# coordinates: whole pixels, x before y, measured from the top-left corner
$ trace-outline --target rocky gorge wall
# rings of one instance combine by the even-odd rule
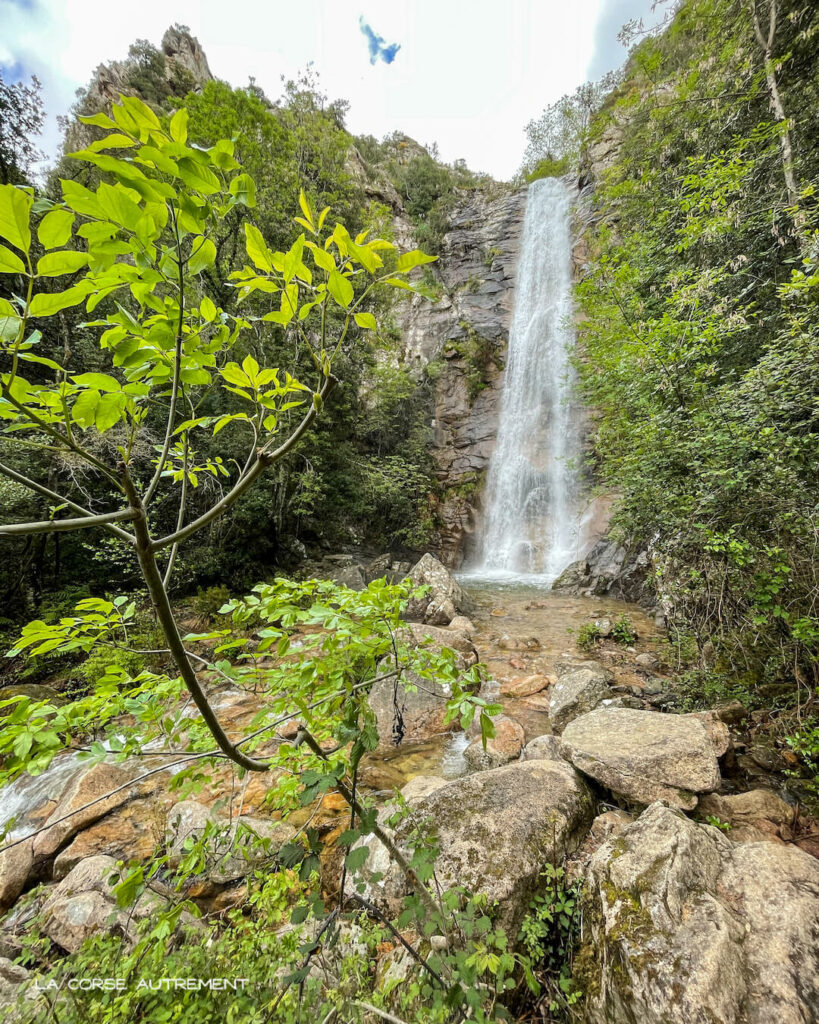
[[[435,304],[417,297],[403,307],[400,318],[405,365],[419,374],[425,367],[436,382],[433,421],[433,452],[440,489],[437,517],[439,526],[433,547],[448,566],[458,567],[468,554],[478,519],[482,485],[496,437],[505,356],[514,298],[514,277],[526,201],[526,189],[496,186],[489,190],[475,190],[455,211],[433,273],[442,295]]]

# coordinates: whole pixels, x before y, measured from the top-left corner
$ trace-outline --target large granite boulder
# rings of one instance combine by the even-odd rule
[[[648,804],[663,798],[676,806],[691,811],[697,804],[697,794],[715,791],[721,782],[716,750],[705,724],[695,716],[666,714],[622,708],[596,709],[572,721],[562,733],[562,751],[575,767],[626,800],[641,804]]]
[[[545,862],[558,864],[577,847],[593,816],[594,800],[588,787],[570,764],[554,761],[519,762],[457,779],[411,800],[411,813],[394,828],[394,841],[408,855],[408,840],[415,830],[436,835],[439,852],[435,865],[436,879],[444,888],[461,884],[474,893],[485,893],[491,902],[498,901],[498,922],[515,936],[538,884]],[[365,880],[380,872],[378,881],[367,881],[367,895],[389,913],[397,912],[408,884],[379,841],[371,836],[360,841],[370,849],[362,874]]]
[[[571,721],[595,709],[606,699],[611,696],[610,684],[613,680],[613,673],[594,662],[559,674],[558,680],[552,688],[548,712],[551,725],[554,733],[561,733]]]
[[[664,803],[654,803],[633,823],[603,844],[591,858],[587,878],[588,941],[577,962],[588,997],[583,1019],[591,1024],[804,1024],[816,1020],[819,994],[819,861],[793,847],[764,842],[733,844],[717,829],[697,824]]]
[[[427,586],[428,590],[423,597],[411,599],[407,605],[405,616],[409,621],[416,621],[439,626],[447,626],[460,613],[469,613],[471,606],[460,586],[445,566],[431,554],[426,553],[409,572],[409,578],[415,586]]]

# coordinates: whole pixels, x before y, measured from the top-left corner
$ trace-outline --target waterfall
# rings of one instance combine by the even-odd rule
[[[476,575],[487,577],[527,576],[549,585],[579,553],[581,522],[578,501],[578,460],[580,445],[577,411],[572,408],[573,375],[569,355],[573,344],[570,191],[560,179],[548,178],[533,182],[528,192],[516,280],[514,311],[510,334],[496,445],[490,461],[486,488],[484,520]]]

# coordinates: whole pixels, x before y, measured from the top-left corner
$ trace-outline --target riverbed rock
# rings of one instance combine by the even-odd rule
[[[562,748],[566,757],[578,769],[626,800],[640,804],[649,804],[659,799],[666,799],[675,806],[690,810],[696,806],[697,794],[715,791],[721,782],[715,749],[704,724],[693,716],[664,714],[621,708],[596,709],[572,721],[562,733]]]
[[[515,719],[502,715],[493,718],[495,735],[487,740],[485,749],[480,735],[471,741],[464,751],[464,758],[471,767],[481,770],[492,769],[518,759],[525,742],[525,735],[522,727]]]
[[[588,995],[583,1018],[591,1024],[771,1024],[804,1024],[815,1019],[819,996],[819,862],[793,847],[763,842],[733,844],[715,828],[699,825],[664,803],[657,802],[592,856],[587,876],[589,941],[577,961]]]
[[[129,788],[120,788],[134,776],[135,772],[124,767],[110,764],[97,764],[85,771],[77,774],[70,781],[52,813],[45,824],[51,826],[33,838],[33,853],[35,861],[50,857],[73,836],[123,803],[133,795]],[[104,799],[96,799],[115,789],[120,791]]]
[[[595,709],[605,699],[611,697],[610,683],[613,678],[612,672],[602,667],[592,664],[592,666],[579,667],[574,670],[561,673],[552,689],[549,707],[549,717],[552,728],[556,733],[561,733],[571,721]]]
[[[551,760],[556,761],[565,760],[562,755],[560,741],[558,737],[546,734],[534,738],[525,745],[522,754],[524,760]]]
[[[451,728],[444,723],[446,712],[446,702],[452,694],[449,684],[421,677],[412,673],[404,673],[401,679],[381,679],[372,686],[368,699],[370,706],[376,717],[380,749],[388,749],[401,743],[414,743],[424,741]],[[415,689],[405,687],[405,682]]]
[[[250,817],[241,817],[232,821],[215,816],[211,809],[192,799],[177,803],[169,814],[166,829],[166,843],[169,865],[176,868],[187,853],[186,844],[189,839],[196,841],[208,834],[207,850],[203,875],[213,885],[222,886],[247,876],[260,864],[277,852],[280,847],[293,838],[296,830],[286,822]],[[199,887],[204,895],[207,887],[202,881]]]
[[[542,691],[553,682],[550,677],[542,674],[533,674],[523,677],[516,677],[501,681],[500,688],[500,696],[518,698],[534,695]]]
[[[409,621],[418,621],[432,625],[447,626],[458,613],[468,613],[471,609],[471,605],[459,584],[445,566],[432,555],[427,553],[410,569],[409,578],[416,587],[424,585],[429,588],[423,597],[410,599],[407,605],[405,616]]]
[[[393,835],[398,846],[408,853],[407,841],[416,828],[437,833],[440,852],[435,864],[436,878],[443,887],[462,885],[472,892],[484,892],[491,902],[498,901],[498,922],[514,936],[539,883],[544,863],[560,864],[565,856],[576,848],[592,818],[594,803],[590,790],[579,774],[566,762],[538,760],[517,763],[459,778],[412,802],[412,814],[398,825]],[[392,913],[400,908],[400,896],[409,889],[398,868],[391,864],[382,844],[371,836],[364,841],[371,851],[362,873],[366,881],[376,870],[384,873],[378,881],[367,881],[367,896]]]
[[[0,853],[0,913],[11,907],[26,885],[34,863],[32,848],[32,840],[28,838],[14,846],[12,846]]]

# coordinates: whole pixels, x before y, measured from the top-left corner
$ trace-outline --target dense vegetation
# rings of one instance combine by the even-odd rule
[[[324,419],[310,428],[304,454],[268,475],[197,548],[183,555],[177,568],[175,589],[188,592],[230,578],[235,586],[251,586],[263,566],[296,564],[306,550],[330,550],[352,546],[411,551],[423,549],[434,526],[431,497],[436,489],[428,441],[432,381],[411,376],[400,364],[400,337],[393,298],[376,295],[368,307],[377,313],[380,330],[363,344],[342,346],[334,369],[341,383]],[[301,187],[320,210],[327,204],[353,235],[366,229],[391,239],[393,208],[364,194],[367,177],[389,199],[390,188],[404,198],[420,238],[438,247],[457,188],[474,186],[476,179],[463,169],[446,168],[410,139],[354,140],[344,128],[345,103],[328,101],[311,74],[286,84],[281,98],[272,104],[255,84],[239,90],[215,79],[192,93],[189,73],[169,72],[166,56],[143,40],[133,46],[124,70],[126,84],[167,115],[184,102],[189,113],[188,132],[192,145],[211,147],[220,137],[233,139],[235,158],[258,183],[254,218],[272,246],[287,251],[299,232],[291,219]],[[32,610],[48,594],[70,597],[105,589],[113,563],[125,572],[124,583],[131,583],[116,541],[86,537],[0,541],[5,554],[0,581],[7,619]],[[61,363],[68,352],[72,370],[95,370],[99,361],[81,313],[71,307],[43,325],[39,351]],[[223,284],[239,252],[243,209],[233,209],[214,236],[215,260],[201,272],[219,307],[229,314],[237,312],[237,290]],[[253,353],[261,365],[287,365],[296,376],[310,363],[308,354],[291,333],[269,327],[239,344],[238,357]],[[15,163],[14,181],[23,181],[31,163],[31,152],[13,149],[43,114],[35,90],[19,86],[10,88],[20,116],[9,124],[10,140],[3,149]],[[60,178],[94,187],[100,171],[64,156],[46,184],[43,199],[60,199]],[[6,483],[2,494],[15,518],[38,518],[48,513],[45,505]],[[71,121],[67,125],[66,150],[80,149],[97,138],[96,130]],[[44,450],[25,456],[56,480],[67,469]],[[217,451],[226,462],[241,455],[222,437]],[[73,498],[84,488],[95,492],[93,478],[68,483]],[[217,482],[204,486],[191,496],[193,512]],[[93,113],[82,93],[73,113]],[[22,465],[4,442],[3,455],[18,469]],[[252,314],[259,303],[252,295],[243,305]],[[35,237],[33,255],[44,255]],[[204,456],[217,453],[205,444]],[[167,507],[168,526],[175,513]],[[221,408],[215,396],[212,411]]]
[[[693,0],[683,5],[668,28],[637,45],[620,84],[606,96],[583,137],[580,173],[594,177],[588,272],[579,292],[584,315],[579,365],[584,396],[598,412],[594,455],[605,486],[620,494],[613,522],[621,537],[652,551],[655,588],[679,629],[693,634],[701,650],[711,641],[719,668],[743,675],[750,685],[790,681],[803,704],[819,682],[816,554],[819,415],[815,397],[819,355],[816,188],[819,182],[817,132],[819,19],[814,4],[779,2],[770,55],[766,55],[753,25],[752,6],[733,0]],[[769,6],[756,4],[767,44]],[[784,109],[786,121],[774,110],[773,87]]]

